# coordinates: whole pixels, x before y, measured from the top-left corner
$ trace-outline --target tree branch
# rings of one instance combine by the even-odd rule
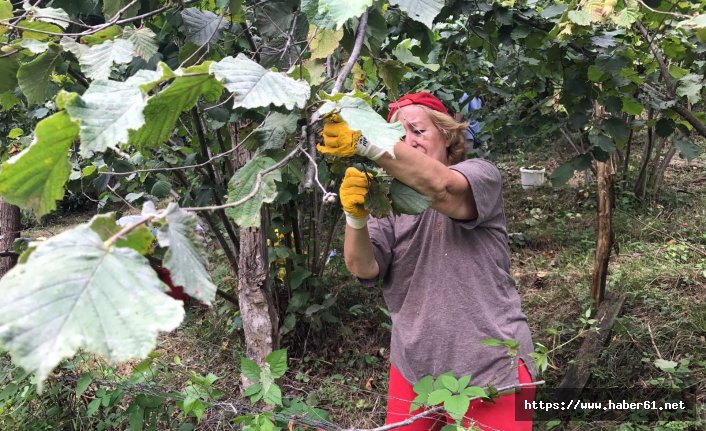
[[[356,40],[347,63],[338,75],[337,79],[332,91],[333,94],[340,92],[347,77],[350,73],[360,54],[365,37],[368,19],[368,11],[366,10],[361,17],[359,23],[357,31]]]
[[[660,69],[661,75],[667,87],[667,92],[671,98],[675,98],[675,85],[668,70],[664,57],[657,47],[656,47],[647,30],[640,20],[636,20],[635,25],[636,27],[649,46],[659,65]]]

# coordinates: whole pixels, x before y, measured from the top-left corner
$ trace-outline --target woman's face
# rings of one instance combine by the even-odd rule
[[[406,134],[404,139],[404,143],[421,152],[445,164],[448,164],[447,151],[448,144],[441,133],[432,122],[429,116],[421,106],[417,105],[409,105],[399,109],[397,119],[403,124]]]

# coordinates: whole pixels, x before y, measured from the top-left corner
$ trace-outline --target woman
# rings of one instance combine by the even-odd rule
[[[394,148],[395,158],[373,147],[336,117],[324,123],[324,144],[318,147],[322,153],[345,156],[355,153],[374,159],[387,173],[432,199],[431,207],[419,215],[391,215],[382,219],[370,218],[363,205],[368,183],[366,175],[352,168],[347,169],[339,194],[347,219],[343,256],[350,272],[364,281],[383,279],[384,297],[392,317],[391,363],[387,423],[399,422],[410,416],[409,407],[415,396],[412,386],[422,377],[451,371],[457,376],[472,375],[472,385],[499,387],[530,382],[535,371],[531,361],[532,342],[526,318],[520,309],[520,299],[509,271],[509,253],[502,201],[502,181],[498,169],[488,161],[477,159],[464,161],[466,124],[455,121],[437,98],[427,92],[405,95],[390,106],[388,122],[401,121],[407,135]],[[467,414],[470,423],[483,430],[531,430],[532,422],[515,420],[515,394],[502,396],[494,403],[474,401]],[[489,338],[515,340],[520,343],[516,358],[508,355],[507,349],[484,346],[481,341]],[[427,418],[402,429],[407,430],[427,430],[440,426],[440,418]],[[533,397],[533,390],[528,390],[522,396]]]

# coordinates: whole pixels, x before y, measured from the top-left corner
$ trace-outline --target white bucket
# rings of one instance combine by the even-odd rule
[[[521,184],[523,189],[531,189],[540,186],[544,184],[545,172],[545,168],[539,169],[532,169],[520,168],[521,178]]]

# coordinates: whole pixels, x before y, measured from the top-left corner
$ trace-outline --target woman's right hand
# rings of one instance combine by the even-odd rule
[[[346,171],[339,192],[340,201],[346,216],[346,220],[348,225],[356,229],[360,229],[367,225],[367,221],[369,217],[369,213],[365,208],[365,197],[368,193],[369,181],[369,175],[353,167],[349,167]]]

